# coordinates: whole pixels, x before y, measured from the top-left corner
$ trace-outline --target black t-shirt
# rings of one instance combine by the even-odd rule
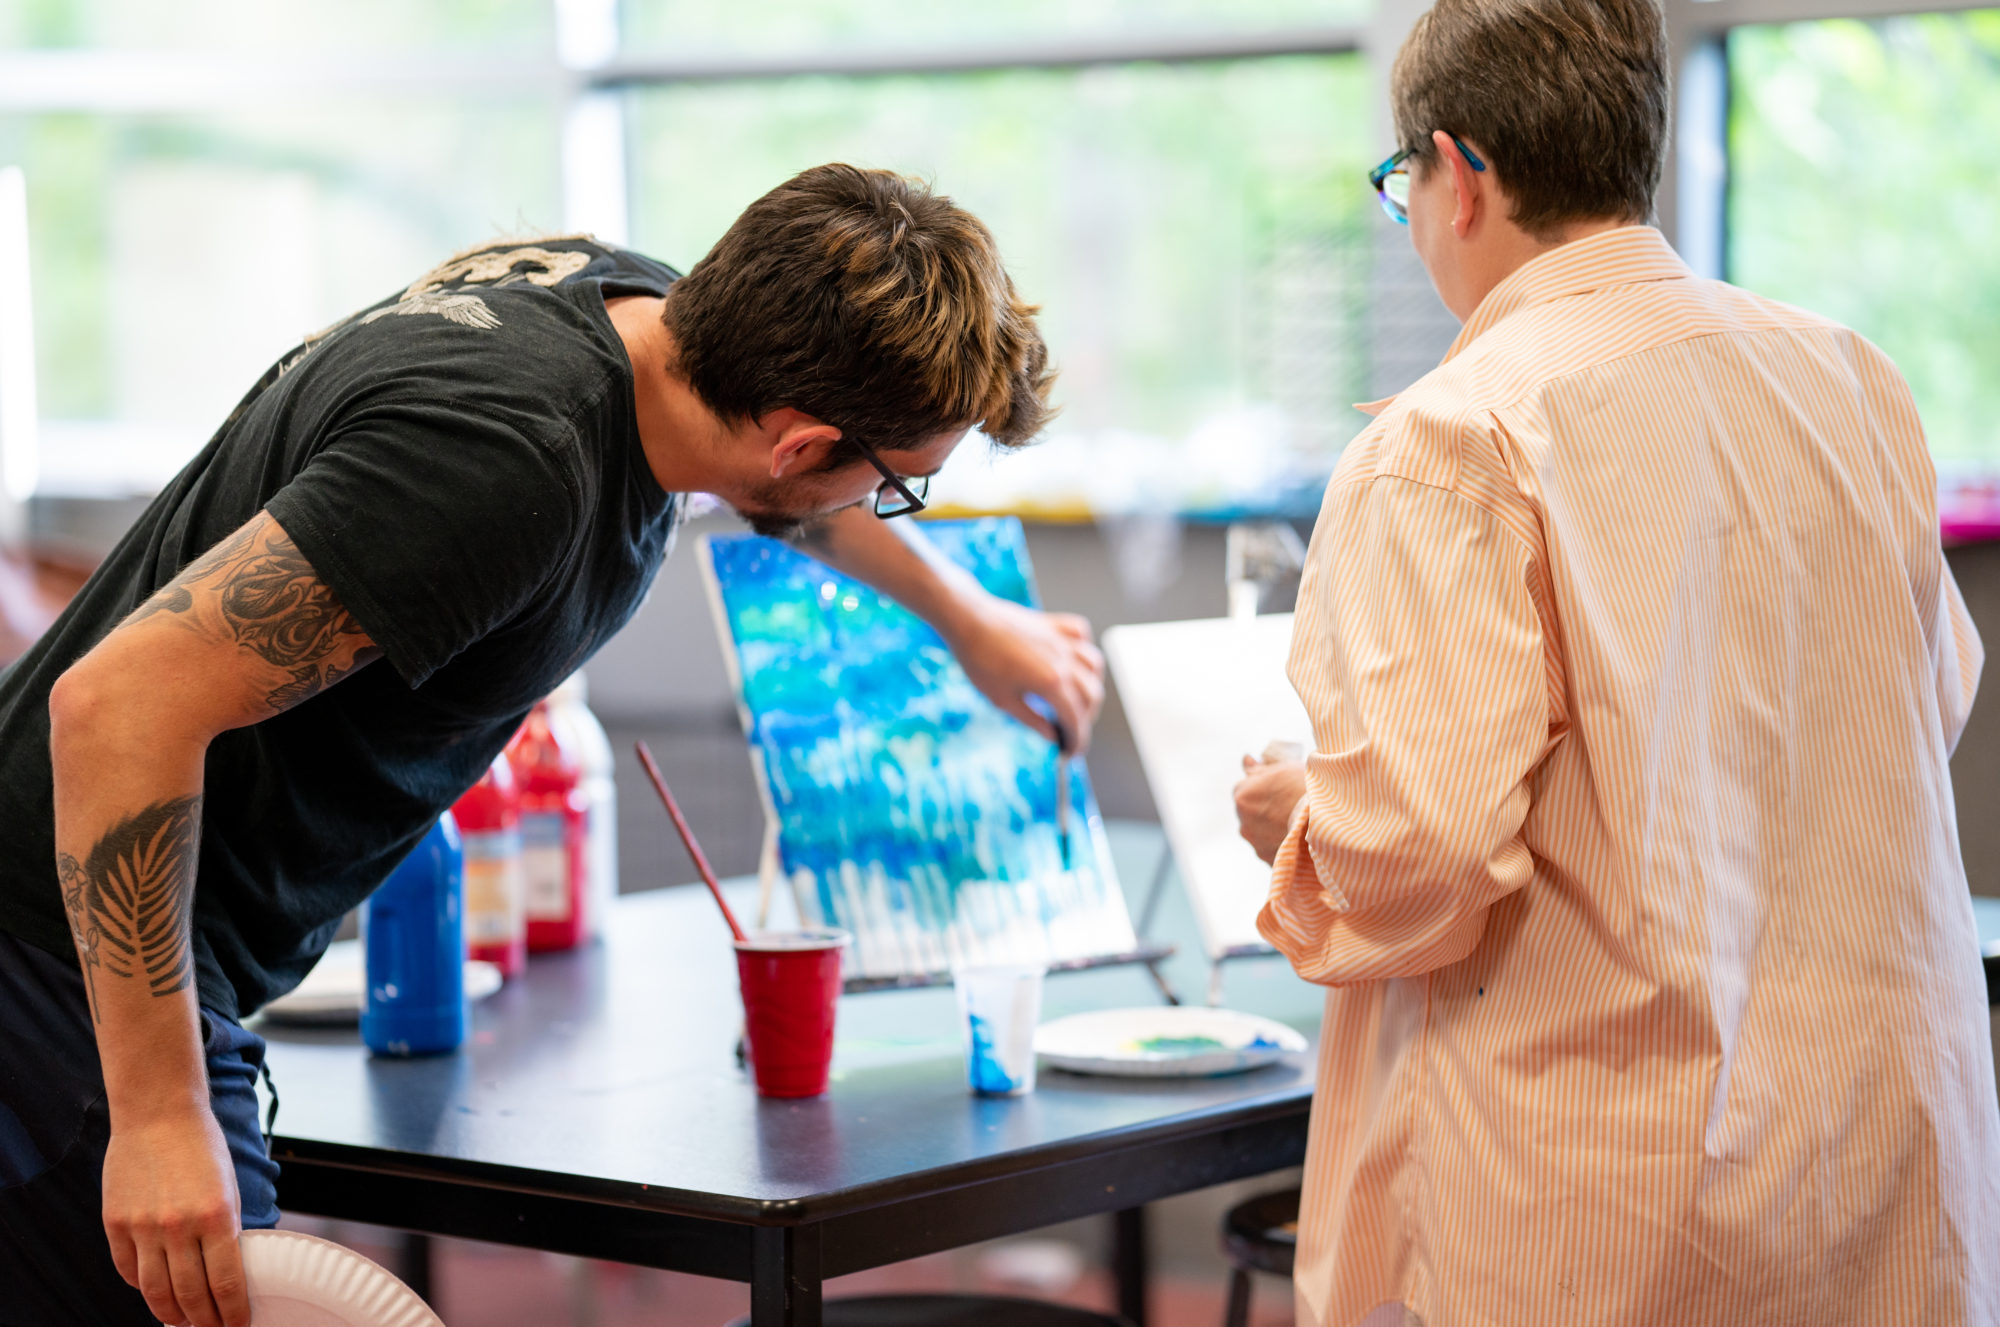
[[[260,511],[267,509],[387,657],[285,713],[217,737],[208,749],[194,914],[197,990],[203,1004],[241,1017],[297,984],[323,951],[342,915],[370,893],[432,823],[489,766],[531,706],[584,661],[636,610],[671,542],[684,503],[658,486],[639,445],[631,364],[603,304],[609,296],[663,293],[678,274],[646,258],[578,237],[491,245],[450,260],[402,292],[310,339],[271,369],[118,545],[54,626],[0,681],[0,820],[10,839],[0,862],[0,928],[60,955],[72,953],[55,874],[48,699],[55,678],[186,565]]]

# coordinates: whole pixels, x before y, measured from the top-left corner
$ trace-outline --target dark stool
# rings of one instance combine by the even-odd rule
[[[985,1295],[915,1294],[860,1297],[826,1301],[823,1312],[823,1327],[1132,1327],[1124,1317],[1023,1298]],[[727,1327],[749,1327],[751,1319],[747,1316],[735,1320]]]
[[[1265,1194],[1237,1205],[1226,1214],[1223,1231],[1223,1249],[1233,1269],[1223,1327],[1247,1327],[1252,1289],[1251,1271],[1261,1271],[1290,1279],[1293,1272],[1301,1194],[1297,1188]]]

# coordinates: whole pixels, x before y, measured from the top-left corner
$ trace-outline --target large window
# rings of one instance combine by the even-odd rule
[[[335,6],[279,0],[19,0],[0,8],[0,166],[20,166],[25,179],[43,492],[124,495],[156,489],[196,450],[265,367],[307,333],[397,288],[449,251],[497,231],[554,228],[562,223],[558,146],[562,99],[550,57],[554,12],[548,0],[346,1]]]
[[[1246,508],[1312,511],[1341,445],[1363,419],[1348,406],[1366,395],[1364,312],[1371,199],[1365,188],[1366,83],[1358,55],[874,78],[809,78],[649,89],[633,93],[633,235],[638,247],[684,265],[704,252],[740,209],[773,183],[819,161],[844,160],[928,177],[993,228],[1019,288],[1036,304],[1057,366],[1061,413],[1042,447],[997,459],[967,447],[939,483],[940,502],[984,509],[1216,512]]]
[[[20,164],[26,173],[45,478],[52,488],[143,487],[161,482],[200,444],[265,367],[307,333],[389,293],[452,249],[500,229],[551,227],[559,223],[552,111],[546,103],[499,100],[451,105],[396,98],[259,114],[158,115],[54,114],[0,118],[0,161]]]
[[[439,0],[311,4],[296,0],[28,0],[0,8],[0,164],[26,171],[44,491],[146,491],[172,475],[267,364],[307,333],[395,288],[451,250],[499,233],[588,228],[690,267],[745,204],[802,167],[838,159],[923,175],[990,223],[1022,291],[1037,303],[1058,369],[1061,417],[1042,447],[989,462],[983,447],[967,448],[936,491],[941,505],[1047,513],[1310,511],[1368,390],[1369,201],[1360,183],[1372,149],[1368,81],[1352,33],[1369,0],[1029,0],[991,7],[923,0]]]
[[[1862,20],[1843,19],[1736,28],[1727,39],[1730,77],[1728,251],[1731,280],[1851,325],[1885,349],[1908,377],[1947,488],[2000,472],[2000,232],[2000,183],[1986,139],[2000,122],[2000,9]]]
[[[44,489],[146,491],[177,469],[261,369],[302,335],[399,286],[448,251],[499,234],[588,228],[688,267],[750,199],[800,168],[835,158],[922,175],[989,221],[1023,292],[1041,305],[1064,408],[1043,446],[1013,457],[964,448],[937,488],[940,505],[1052,514],[1310,512],[1340,449],[1362,421],[1347,404],[1397,389],[1434,362],[1451,329],[1399,232],[1373,213],[1361,176],[1382,151],[1381,73],[1361,45],[1402,25],[1372,16],[1379,5],[1418,13],[1426,0],[1024,0],[983,6],[920,0],[209,0],[16,0],[0,4],[0,165],[25,171]],[[2000,471],[2000,190],[1978,135],[2000,119],[2000,9],[1856,20],[1811,18],[1813,0],[1665,0],[1675,39],[1713,53],[1713,132],[1679,139],[1729,184],[1689,254],[1725,252],[1732,280],[1847,321],[1886,348],[1910,377],[1948,483]],[[1880,0],[1887,9],[1953,0]]]
[[[625,0],[621,10],[628,47],[638,51],[686,49],[763,55],[804,50],[837,53],[843,49],[952,48],[975,50],[987,43],[1072,37],[1109,38],[1141,46],[1162,33],[1189,32],[1206,34],[1364,20],[1373,7],[1371,0],[1009,0],[1005,3],[952,3],[939,0],[644,0]]]
[[[259,55],[294,61],[400,53],[449,59],[466,56],[547,55],[557,10],[550,0],[342,0],[171,0],[12,0],[0,5],[0,49],[99,49],[133,53],[191,52],[206,56]]]

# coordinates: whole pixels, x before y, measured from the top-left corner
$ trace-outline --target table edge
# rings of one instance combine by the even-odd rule
[[[1309,1081],[1245,1102],[1220,1104],[1144,1124],[1068,1138],[1060,1142],[902,1174],[849,1188],[785,1198],[761,1199],[347,1144],[296,1138],[278,1132],[270,1140],[271,1156],[281,1165],[389,1175],[420,1181],[760,1227],[810,1225],[929,1195],[977,1185],[996,1179],[1066,1166],[1115,1152],[1157,1147],[1249,1125],[1276,1124],[1309,1117],[1313,1088]]]

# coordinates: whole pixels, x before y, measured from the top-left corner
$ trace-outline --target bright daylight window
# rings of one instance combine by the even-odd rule
[[[0,118],[0,163],[20,164],[26,173],[45,486],[73,491],[145,489],[163,482],[198,448],[267,365],[309,332],[389,293],[457,247],[500,230],[551,228],[558,223],[554,114],[545,103],[441,104],[384,100],[276,113],[185,116],[55,114]]]
[[[1075,514],[1140,509],[1218,514],[1243,508],[1311,513],[1341,445],[1365,420],[1349,407],[1366,396],[1364,313],[1372,200],[1365,187],[1366,78],[1357,55],[879,78],[809,78],[645,89],[634,93],[632,223],[636,247],[683,266],[703,253],[741,208],[774,182],[818,161],[842,160],[922,175],[989,223],[1023,295],[1042,306],[1041,322],[1059,371],[1061,413],[1041,447],[992,458],[984,447],[963,447],[933,491],[940,504]]]
[[[265,367],[306,333],[390,292],[445,253],[501,229],[555,227],[559,218],[558,100],[533,72],[547,69],[553,18],[548,0],[456,0],[448,5],[408,5],[399,0],[348,0],[337,6],[231,0],[28,0],[0,7],[0,52],[19,61],[50,104],[13,86],[0,113],[0,163],[25,172],[43,491],[121,494],[154,489],[196,450]],[[308,66],[328,84],[295,98],[285,86],[235,104],[209,87],[251,74],[269,61]],[[471,88],[438,77],[438,69],[480,66],[531,70],[512,87],[503,73]]]
[[[1365,15],[1366,0],[1021,0],[1009,5],[938,5],[932,0],[472,0],[427,5],[361,0],[330,6],[283,0],[28,0],[0,8],[0,59],[22,59],[48,97],[0,89],[0,164],[25,171],[44,491],[147,492],[195,451],[264,367],[305,334],[391,291],[450,251],[496,234],[573,228],[576,162],[564,163],[566,92],[579,86],[557,59],[626,61],[624,147],[600,153],[597,197],[628,200],[631,244],[686,269],[745,203],[801,167],[842,159],[925,176],[990,222],[1025,294],[1042,304],[1064,411],[1046,446],[987,465],[984,448],[969,447],[934,492],[943,503],[1041,512],[1311,510],[1367,389],[1368,90],[1359,55],[1285,54],[1163,64],[1121,59],[1122,48],[1294,31],[1307,46]],[[837,69],[848,54],[1022,66],[886,76],[769,72],[733,80],[660,81],[643,67],[654,52],[669,60]],[[1067,68],[1044,53],[1078,41],[1108,63]],[[306,70],[308,87],[256,85],[264,65]],[[582,57],[568,47],[579,21],[598,44]]]
[[[1728,246],[1730,279],[1764,294],[1814,310],[1854,327],[1884,349],[1903,370],[1918,403],[1945,491],[1948,522],[1955,502],[1984,505],[2000,469],[2000,248],[1993,244],[2000,193],[1984,137],[2000,120],[2000,9],[1868,20],[1832,20],[1737,28],[1729,37],[1730,88]]]
[[[836,51],[863,46],[874,48],[970,49],[1027,38],[1072,37],[1146,38],[1163,33],[1253,31],[1362,21],[1373,6],[1370,0],[1010,0],[1006,3],[942,3],[938,0],[656,0],[624,0],[620,7],[626,45],[638,52],[685,49],[767,55],[803,51]]]

